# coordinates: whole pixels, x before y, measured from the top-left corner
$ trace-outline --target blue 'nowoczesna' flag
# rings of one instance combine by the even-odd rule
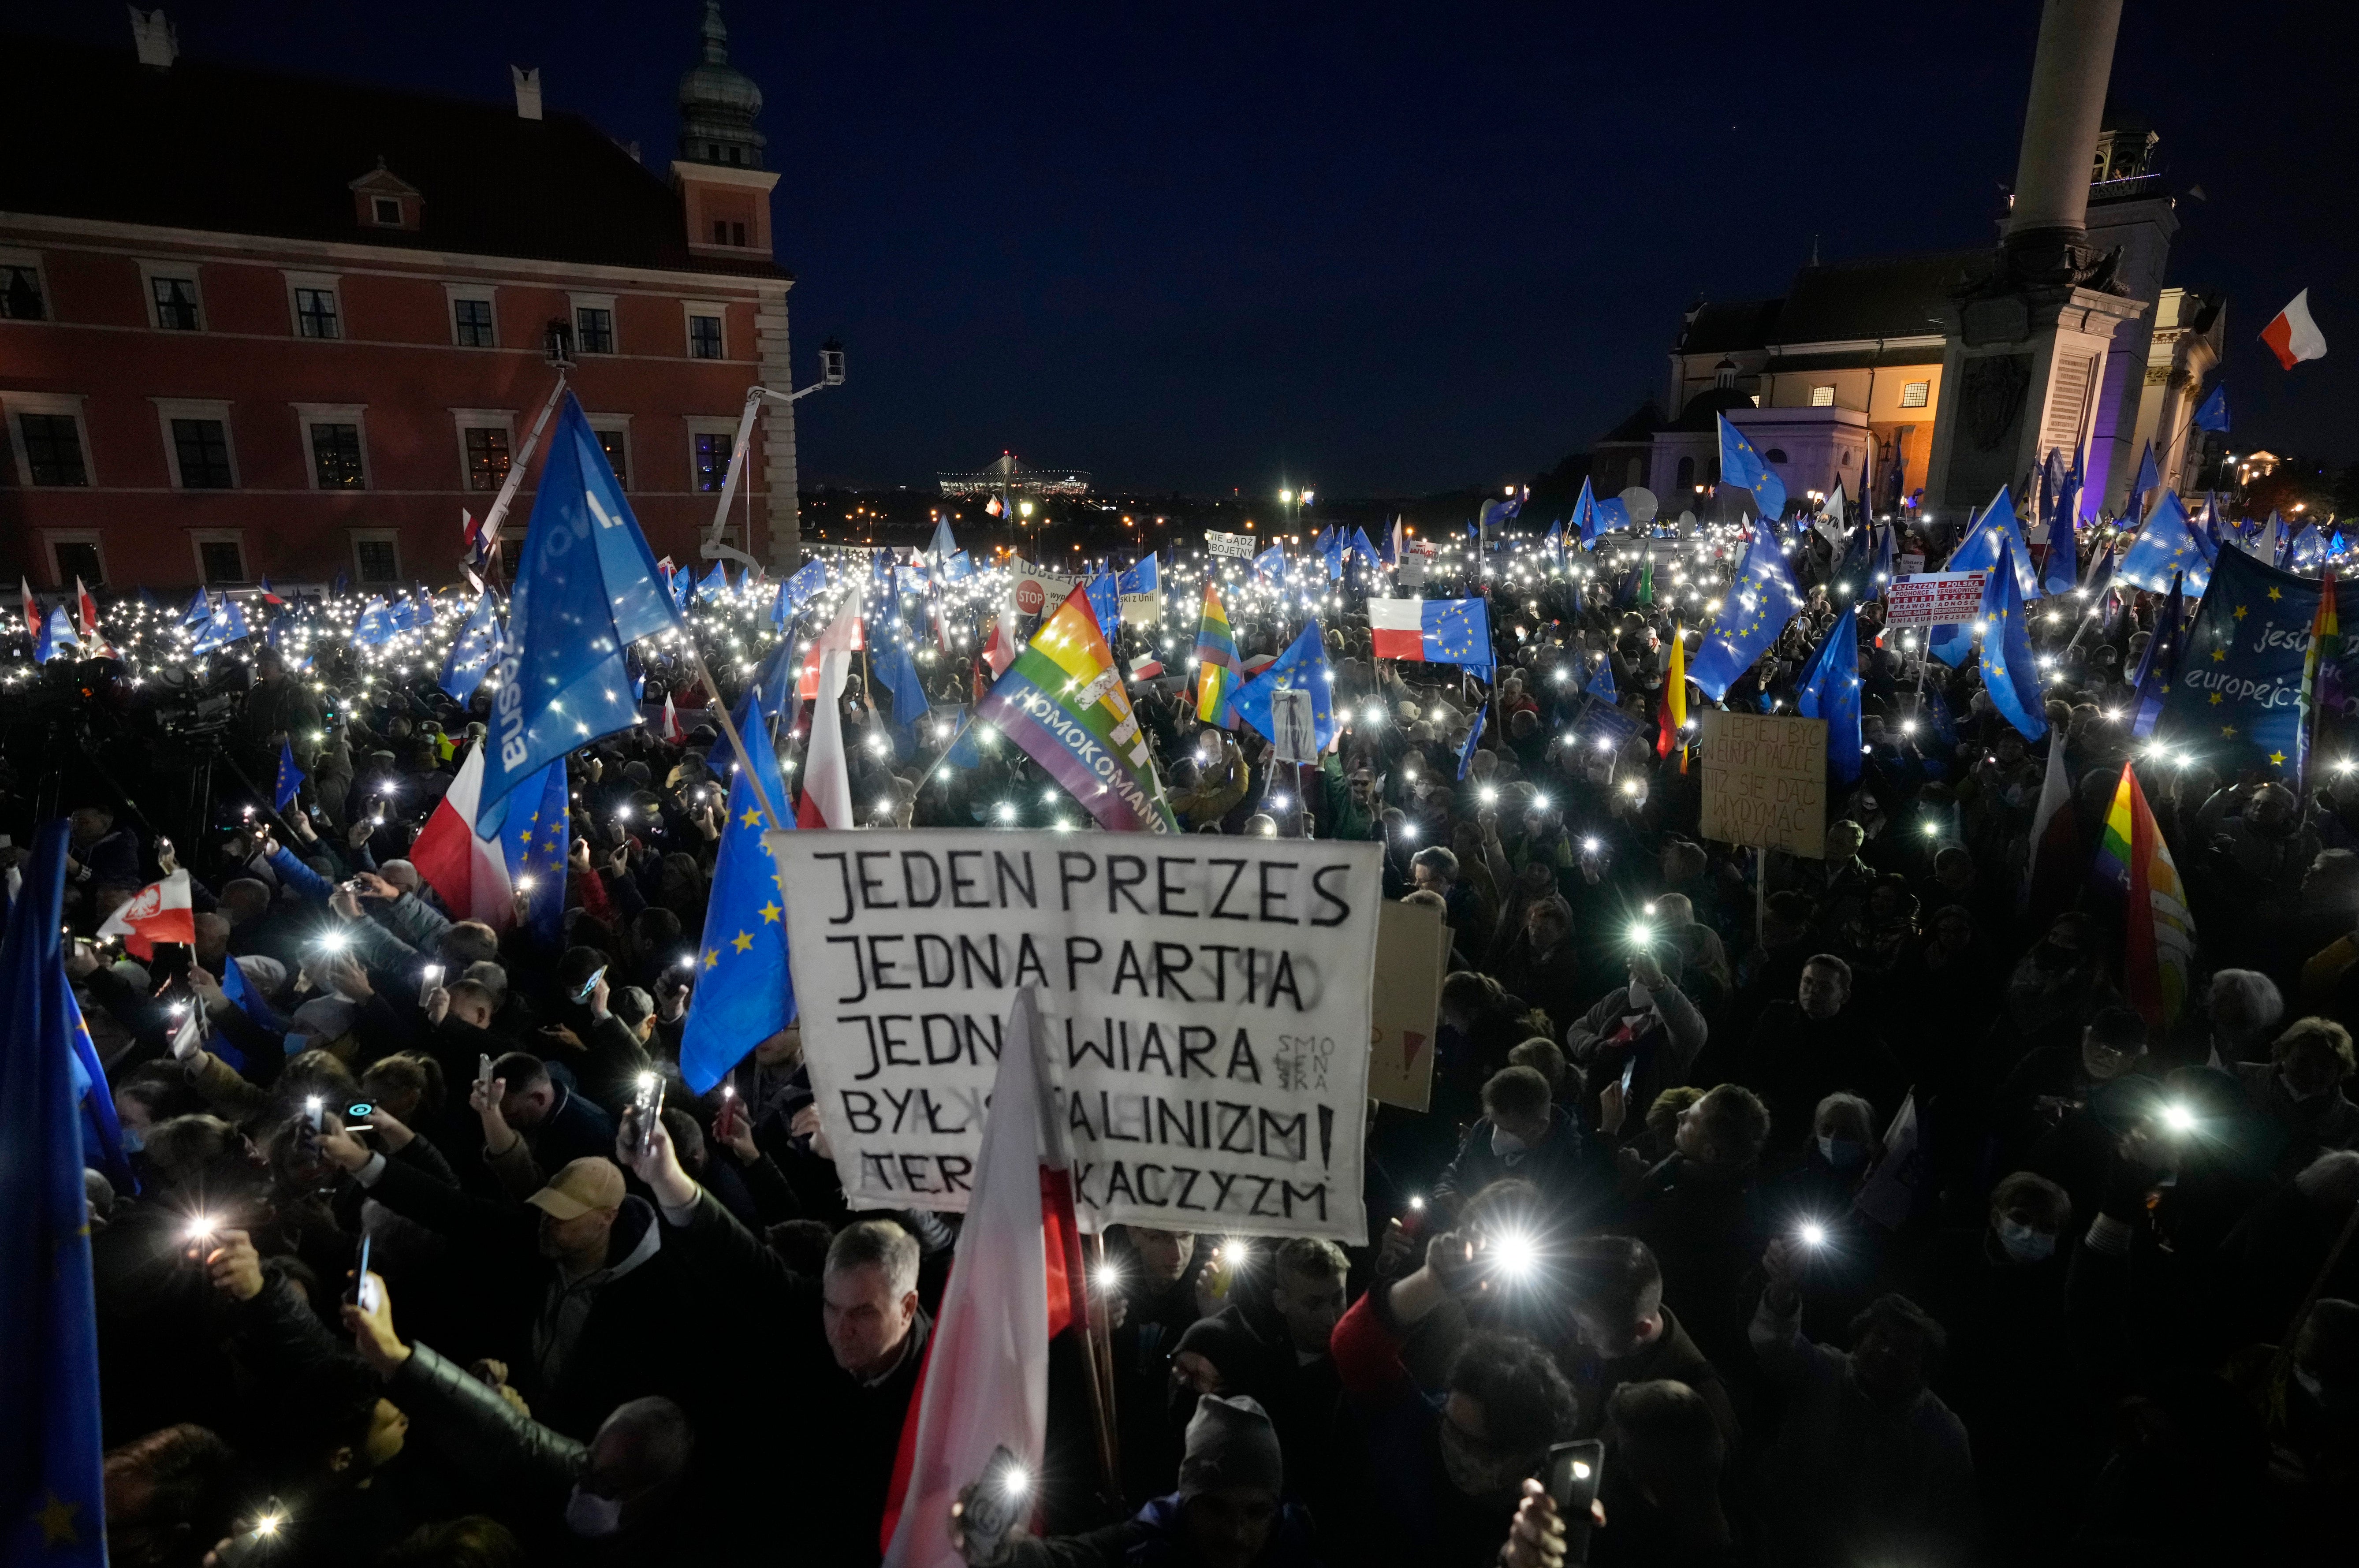
[[[1765,527],[1757,532],[1688,672],[1688,677],[1710,701],[1723,701],[1729,687],[1756,664],[1802,607],[1803,599],[1774,529]]]
[[[482,593],[458,637],[453,640],[438,682],[454,701],[464,706],[481,685],[498,655],[499,627],[492,597],[488,590]]]
[[[62,960],[62,900],[69,823],[61,817],[40,825],[0,951],[0,1563],[101,1568],[107,1563],[94,1288],[84,1185],[83,1111],[76,1092],[77,1056],[72,1037],[76,1013]]]
[[[2176,678],[2164,700],[2160,726],[2170,740],[2189,744],[2224,776],[2276,770],[2296,782],[2302,763],[2301,729],[2310,706],[2305,677],[2311,634],[2322,593],[2321,582],[2280,571],[2238,550],[2222,552],[2183,643]]]
[[[1762,517],[1781,517],[1787,502],[1787,489],[1781,477],[1724,415],[1716,415],[1720,438],[1722,483],[1751,491]]]
[[[1265,737],[1276,739],[1270,695],[1271,691],[1302,689],[1311,693],[1317,746],[1322,754],[1333,745],[1338,730],[1332,709],[1332,673],[1326,656],[1321,623],[1315,619],[1308,621],[1292,644],[1261,672],[1239,687],[1232,700],[1235,713]]]
[[[1856,604],[1843,612],[1805,669],[1797,689],[1797,712],[1801,717],[1823,719],[1827,724],[1826,757],[1830,774],[1847,786],[1856,781],[1862,770],[1863,749],[1856,612]]]
[[[509,621],[485,753],[482,800],[495,801],[571,749],[633,726],[640,721],[625,662],[626,648],[639,638],[679,626],[678,613],[663,593],[652,554],[577,400],[569,393],[552,435],[511,598]]]
[[[774,805],[788,797],[753,692],[742,698],[734,717],[755,771],[740,770],[733,780],[703,927],[697,951],[697,975],[679,1053],[682,1074],[692,1094],[706,1094],[761,1041],[787,1028],[798,1009],[788,963],[783,893],[762,835],[768,825],[752,782],[756,777]],[[791,831],[795,818],[787,813],[779,826]]]

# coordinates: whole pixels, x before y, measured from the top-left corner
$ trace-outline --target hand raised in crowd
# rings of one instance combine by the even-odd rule
[[[540,1036],[571,1050],[578,1051],[586,1051],[587,1047],[577,1033],[566,1024],[544,1025],[537,1031]]]
[[[658,1116],[643,1149],[636,1106],[626,1111],[618,1128],[615,1153],[616,1162],[641,1178],[654,1193],[661,1208],[679,1209],[696,1201],[699,1186],[681,1168],[669,1131]]]
[[[1563,1568],[1569,1545],[1565,1527],[1553,1500],[1540,1482],[1527,1477],[1522,1483],[1522,1495],[1500,1558],[1504,1568]]]
[[[330,907],[334,913],[348,920],[358,920],[365,918],[355,892],[348,886],[339,886],[330,898]]]
[[[168,841],[159,841],[156,852],[158,867],[164,875],[168,877],[180,869],[176,850]],[[4,860],[0,860],[0,866],[7,863]]]
[[[366,968],[358,959],[348,953],[333,960],[325,967],[324,977],[337,992],[356,1001],[365,1001],[375,995]]]
[[[221,1017],[228,1011],[232,1004],[216,977],[201,966],[192,964],[187,973],[187,978],[209,1017]],[[235,957],[225,957],[224,963],[236,963]]]
[[[426,989],[422,1005],[428,1027],[439,1026],[449,1012],[451,998],[447,989],[438,985]]]
[[[217,1232],[218,1246],[205,1257],[204,1264],[210,1283],[234,1301],[249,1301],[260,1293],[265,1283],[258,1253],[248,1234],[241,1229]]]
[[[588,1005],[593,1021],[603,1021],[610,1014],[609,1005],[612,988],[604,969],[601,968],[595,976]]]
[[[349,847],[356,849],[368,841],[375,831],[375,826],[366,817],[350,823],[345,831],[345,839]]]
[[[87,941],[78,939],[67,943],[64,958],[65,968],[71,979],[77,981],[85,979],[102,966],[102,961],[95,947]]]
[[[504,1077],[495,1077],[489,1080],[470,1080],[469,1103],[479,1117],[487,1152],[504,1152],[512,1147],[516,1136],[506,1120],[503,1107],[506,1084]]]
[[[713,1135],[744,1163],[749,1166],[759,1161],[762,1152],[754,1136],[752,1127],[741,1103],[733,1098],[714,1119]]]
[[[331,1116],[316,1138],[316,1144],[321,1154],[349,1173],[356,1173],[367,1165],[374,1153],[354,1131],[343,1125],[341,1118]]]
[[[1379,1240],[1377,1272],[1380,1277],[1396,1278],[1415,1254],[1416,1243],[1400,1219],[1397,1217],[1388,1221]]]
[[[822,1160],[832,1160],[832,1144],[824,1129],[819,1109],[815,1103],[803,1106],[795,1113],[790,1122],[790,1136],[807,1139],[811,1152]]]
[[[975,1482],[962,1488],[951,1505],[950,1526],[951,1543],[971,1568],[996,1568],[1013,1560],[1016,1544],[1027,1534],[1021,1518],[1003,1532],[985,1541],[969,1533],[966,1518],[979,1497],[983,1483]]]
[[[1790,1236],[1777,1236],[1770,1241],[1762,1257],[1762,1268],[1767,1282],[1767,1293],[1772,1306],[1781,1312],[1790,1312],[1799,1301],[1807,1256],[1800,1243]]]
[[[521,1393],[508,1382],[509,1368],[504,1361],[486,1357],[473,1362],[468,1368],[470,1374],[494,1390],[522,1417],[531,1419],[531,1408]]]
[[[389,1293],[382,1278],[372,1271],[362,1278],[366,1285],[353,1293],[373,1302],[368,1308],[348,1300],[341,1309],[341,1321],[353,1336],[355,1352],[382,1376],[389,1378],[412,1356],[412,1348],[400,1341],[395,1327]]]
[[[570,871],[575,877],[584,877],[592,874],[592,866],[591,847],[588,838],[578,837],[573,840],[568,862]]]
[[[1668,980],[1662,966],[1650,951],[1642,949],[1631,954],[1628,966],[1631,975],[1650,991],[1667,987]]]
[[[415,1130],[381,1107],[373,1107],[367,1116],[362,1119],[364,1126],[374,1129],[383,1150],[388,1154],[397,1153],[416,1138]]]
[[[362,896],[380,901],[395,901],[401,897],[401,889],[379,874],[369,871],[356,872],[352,880]]]

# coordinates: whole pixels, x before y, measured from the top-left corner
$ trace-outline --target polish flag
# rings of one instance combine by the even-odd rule
[[[983,651],[995,681],[1005,674],[1020,651],[1017,631],[1016,612],[1011,599],[1002,604]]]
[[[798,682],[799,695],[806,702],[813,701],[818,691],[822,657],[827,651],[859,652],[864,647],[863,628],[856,597],[838,615],[814,640],[805,659]],[[840,692],[842,682],[840,678],[836,685]]]
[[[669,690],[665,697],[660,735],[660,738],[670,744],[680,745],[685,743],[687,735],[679,722],[673,695]]]
[[[2288,371],[2299,362],[2321,357],[2328,352],[2326,343],[2310,311],[2306,288],[2261,332],[2261,340],[2270,347]]]
[[[2022,886],[2018,913],[2027,914],[2038,929],[2071,905],[2088,872],[2088,856],[2080,853],[2076,813],[2071,808],[2071,781],[2064,761],[2067,748],[2060,735],[2051,735],[2042,789],[2037,804],[2028,836],[2030,860]]]
[[[125,949],[144,963],[151,959],[155,942],[173,942],[194,946],[194,933],[190,876],[184,868],[140,889],[129,901],[109,915],[97,934],[122,936]]]
[[[20,577],[23,616],[28,636],[38,643],[43,617],[37,599],[27,580]]]
[[[478,834],[477,826],[484,767],[484,747],[472,747],[454,779],[411,846],[408,857],[421,878],[430,886],[455,919],[477,919],[503,931],[514,923],[514,900],[503,848],[496,839],[487,841]]]
[[[841,699],[850,669],[851,651],[841,647],[814,648],[819,665],[810,707],[810,732],[802,772],[802,794],[796,811],[799,829],[849,829],[856,826],[850,794],[848,764],[841,725]],[[833,632],[833,627],[821,638],[823,644]]]
[[[994,1454],[1004,1445],[1018,1465],[1018,1486],[1003,1494],[1028,1516],[1041,1473],[1047,1419],[1049,1341],[1069,1325],[1086,1323],[1084,1279],[1064,1130],[1041,1060],[1041,1025],[1034,989],[1017,990],[984,1121],[974,1184],[915,1400],[905,1419],[880,1541],[886,1568],[964,1568],[949,1534],[951,1506],[962,1489],[974,1483],[1006,1487],[1008,1476],[987,1473]]]

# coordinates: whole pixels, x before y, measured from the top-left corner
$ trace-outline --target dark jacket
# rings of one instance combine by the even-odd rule
[[[1704,1166],[1675,1152],[1647,1172],[1627,1203],[1627,1231],[1646,1242],[1657,1258],[1663,1279],[1663,1297],[1703,1354],[1723,1369],[1745,1365],[1744,1305],[1739,1299],[1739,1285],[1766,1247],[1767,1229],[1754,1171]]]
[[[593,1100],[552,1079],[557,1099],[541,1121],[523,1134],[542,1171],[551,1176],[575,1159],[592,1157],[613,1158],[616,1136],[614,1119]]]
[[[1905,1085],[1897,1063],[1874,1030],[1863,1007],[1849,1006],[1831,1019],[1812,1020],[1795,1001],[1778,1001],[1765,1007],[1741,1056],[1730,1065],[1734,1078],[1759,1093],[1772,1113],[1769,1149],[1797,1157],[1813,1137],[1816,1105],[1829,1094],[1846,1091],[1867,1099],[1876,1111],[1873,1130],[1879,1133],[1897,1112]]]
[[[1594,1155],[1580,1127],[1563,1105],[1551,1105],[1549,1134],[1537,1147],[1503,1155],[1493,1151],[1495,1125],[1487,1116],[1473,1124],[1451,1164],[1436,1178],[1433,1199],[1443,1214],[1453,1221],[1465,1202],[1494,1181],[1511,1177],[1533,1182],[1554,1214],[1565,1225],[1578,1229],[1590,1210],[1612,1194],[1612,1173]]]
[[[1663,1328],[1653,1342],[1630,1356],[1607,1359],[1587,1351],[1569,1370],[1576,1396],[1579,1426],[1575,1437],[1597,1437],[1603,1429],[1606,1407],[1615,1391],[1625,1385],[1659,1380],[1682,1382],[1696,1392],[1710,1408],[1732,1454],[1737,1450],[1741,1431],[1732,1399],[1718,1370],[1695,1344],[1671,1311],[1662,1308]]]
[[[505,1361],[538,1417],[561,1431],[586,1439],[614,1406],[644,1394],[679,1398],[696,1346],[678,1331],[693,1302],[680,1265],[664,1252],[663,1231],[647,1200],[627,1196],[611,1234],[607,1267],[569,1285],[538,1252],[539,1211],[527,1205],[485,1199],[434,1181],[415,1165],[387,1160],[363,1172],[369,1194],[394,1211],[445,1236],[454,1247],[452,1265],[475,1281],[480,1339],[457,1353],[469,1359],[486,1355]]]

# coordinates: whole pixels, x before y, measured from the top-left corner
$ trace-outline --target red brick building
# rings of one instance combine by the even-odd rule
[[[708,0],[701,60],[682,77],[680,155],[661,176],[580,116],[542,111],[538,73],[515,71],[516,103],[491,104],[181,60],[161,13],[140,16],[120,53],[32,37],[0,36],[0,140],[27,153],[0,163],[0,577],[165,588],[250,583],[444,583],[457,578],[462,509],[484,515],[554,381],[546,348],[553,326],[571,335],[571,386],[604,441],[656,551],[688,561],[710,518],[747,387],[788,385],[788,275],[774,260],[758,88],[729,65],[717,0]],[[798,539],[792,409],[766,414],[731,539],[764,561],[792,561]],[[512,549],[531,514],[529,476],[503,536]]]

